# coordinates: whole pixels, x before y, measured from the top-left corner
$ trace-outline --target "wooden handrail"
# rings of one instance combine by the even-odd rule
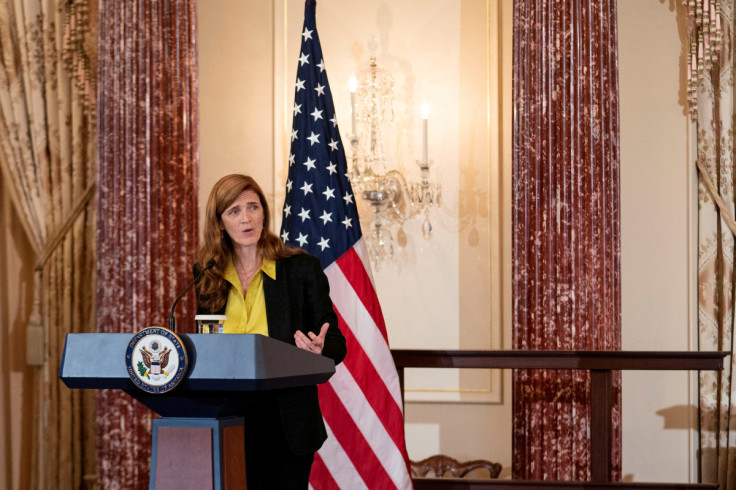
[[[414,490],[520,490],[524,489],[573,490],[623,489],[638,490],[678,490],[682,489],[717,490],[718,484],[691,484],[614,482],[592,482],[570,481],[565,482],[518,480],[482,480],[447,478],[413,478]]]
[[[392,354],[397,368],[474,368],[529,369],[632,370],[723,370],[723,359],[729,354],[725,352],[629,351],[526,351],[504,350],[420,350],[392,349]]]

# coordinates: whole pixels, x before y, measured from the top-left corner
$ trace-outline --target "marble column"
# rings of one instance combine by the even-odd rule
[[[192,280],[191,266],[198,242],[197,206],[198,198],[198,135],[196,31],[196,0],[101,0],[99,4],[98,131],[99,136],[97,268],[97,306],[96,319],[98,332],[134,332],[151,325],[166,326],[172,301]],[[98,484],[99,488],[146,488],[148,483],[151,437],[151,413],[125,394],[117,391],[102,391],[97,396]],[[177,306],[178,332],[192,331],[196,299],[192,293]]]
[[[513,271],[513,347],[526,350],[621,350],[619,158],[619,120],[617,54],[617,13],[615,0],[516,0],[514,4],[513,91],[514,104],[512,209]],[[590,479],[589,398],[589,377],[585,371],[544,371],[520,370],[513,375],[513,477],[535,479],[584,480]],[[621,478],[620,375],[615,380],[612,479]]]

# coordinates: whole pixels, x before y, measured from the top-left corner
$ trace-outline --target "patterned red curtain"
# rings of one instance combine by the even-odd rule
[[[195,0],[101,0],[99,13],[98,130],[99,135],[97,269],[97,327],[99,332],[134,332],[151,325],[166,326],[171,302],[192,279],[191,266],[197,244],[198,160],[197,60],[195,47],[196,17]],[[151,438],[151,412],[122,392],[106,390],[98,393],[98,484],[100,488],[148,488]],[[178,332],[192,331],[195,302],[192,292],[177,308]]]
[[[619,123],[617,53],[616,0],[515,0],[514,17],[513,97],[515,110],[513,144],[513,348],[529,350],[621,350],[619,163]],[[514,372],[513,407],[513,478],[569,480],[590,479],[589,396],[589,377],[586,371],[518,371]],[[612,479],[621,478],[620,372],[615,381]]]

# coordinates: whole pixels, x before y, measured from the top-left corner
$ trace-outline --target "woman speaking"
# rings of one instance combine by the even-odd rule
[[[338,327],[329,292],[329,284],[318,259],[299,249],[286,246],[269,228],[270,214],[267,202],[259,185],[249,176],[233,174],[221,178],[213,188],[207,202],[202,243],[194,270],[196,276],[202,265],[214,259],[215,263],[203,276],[197,286],[198,314],[224,314],[227,318],[223,327],[224,333],[244,333],[265,335],[330,358],[338,365],[346,356],[346,342]],[[315,452],[320,448],[327,436],[320,410],[316,385],[257,393],[251,407],[244,413],[246,474],[248,488],[306,489]]]

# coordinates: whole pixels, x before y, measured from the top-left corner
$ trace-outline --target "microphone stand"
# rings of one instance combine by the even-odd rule
[[[213,267],[216,263],[215,259],[210,259],[207,263],[204,269],[199,272],[193,281],[189,285],[175,300],[172,305],[168,323],[168,327],[172,332],[176,333],[176,322],[174,312],[176,306],[181,298],[199,281],[206,271]]]

